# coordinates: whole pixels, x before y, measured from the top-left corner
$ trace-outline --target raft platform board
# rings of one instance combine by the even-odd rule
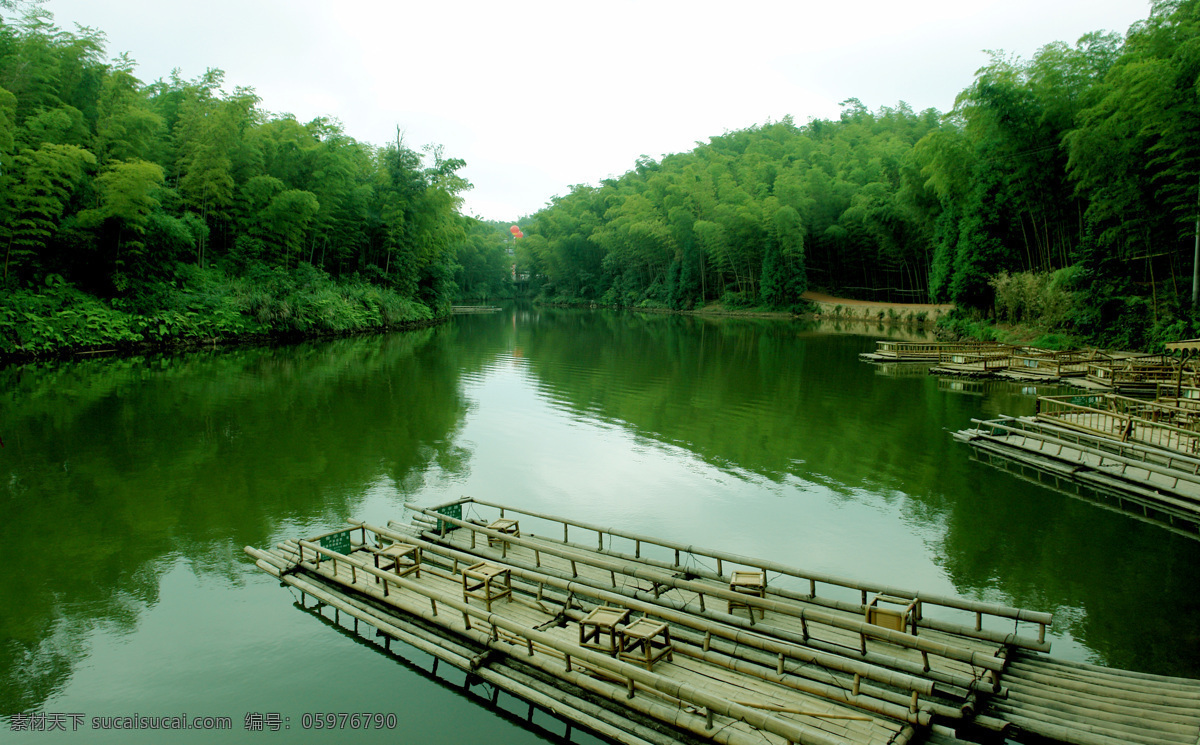
[[[1124,442],[1097,434],[1091,434],[1045,422],[1032,417],[1004,417],[996,420],[973,420],[977,427],[953,433],[955,438],[981,451],[1024,464],[1108,493],[1124,494],[1147,505],[1155,506],[1185,519],[1200,520],[1200,459],[1178,452],[1134,442]]]
[[[953,736],[1015,735],[1021,730],[1062,742],[1099,743],[1059,737],[1056,721],[1043,721],[1031,706],[1053,699],[1035,696],[1032,704],[1016,702],[1006,683],[1011,660],[1041,660],[1049,614],[856,581],[489,503],[466,499],[431,510],[415,508],[413,523],[360,524],[310,540],[290,540],[265,551],[247,547],[259,567],[340,612],[464,669],[611,740],[632,745],[700,742],[835,745],[939,742]],[[376,557],[416,553],[382,548],[396,542],[419,550],[420,569],[375,569]],[[608,640],[586,635],[580,623],[618,616],[630,612],[614,628],[619,654]],[[1186,729],[1193,714],[1200,723],[1200,693],[1176,718],[1164,717],[1165,726]],[[643,626],[658,635],[638,650],[625,647]],[[1047,672],[1039,667],[1021,685],[1041,684]],[[1170,683],[1189,694],[1200,682]],[[471,578],[487,576],[497,585],[485,588]],[[1052,670],[1051,679],[1072,677]],[[1109,698],[1125,700],[1121,688]]]

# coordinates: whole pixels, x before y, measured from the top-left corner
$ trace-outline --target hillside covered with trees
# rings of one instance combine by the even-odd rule
[[[222,71],[144,83],[128,57],[106,58],[104,33],[93,29],[61,30],[35,0],[0,1],[0,354],[41,354],[89,347],[359,331],[422,322],[446,313],[452,300],[477,301],[526,293],[554,301],[685,310],[717,301],[733,307],[799,308],[806,288],[868,300],[955,302],[966,316],[1031,323],[1106,345],[1136,348],[1196,334],[1193,272],[1200,231],[1200,0],[1160,0],[1124,35],[1092,32],[1071,45],[1054,41],[1028,61],[995,54],[947,114],[899,105],[871,110],[855,99],[844,101],[839,119],[773,122],[711,138],[689,152],[639,160],[625,175],[572,189],[520,223],[526,237],[514,241],[505,225],[462,216],[463,164],[434,145],[415,152],[401,138],[381,146],[356,142],[332,117],[306,121],[265,111],[251,88],[224,89]]]
[[[86,28],[65,32],[37,4],[0,0],[0,12],[24,11],[19,21],[0,20],[0,327],[0,353],[35,354],[97,345],[229,338],[247,335],[345,332],[420,322],[445,313],[460,285],[477,296],[504,292],[509,269],[501,230],[459,215],[460,193],[471,186],[457,173],[464,164],[432,146],[416,153],[399,137],[382,148],[354,141],[333,118],[301,123],[288,114],[269,115],[252,89],[222,90],[223,72],[211,69],[192,81],[178,76],[146,84],[134,77],[131,59],[106,60],[103,33]]]
[[[794,306],[807,286],[845,296],[884,301],[949,302],[980,315],[1067,329],[1096,342],[1138,347],[1196,332],[1192,304],[1194,250],[1200,230],[1200,1],[1161,0],[1126,35],[1092,32],[1073,45],[1050,42],[1028,61],[995,54],[949,113],[915,112],[905,104],[871,111],[854,98],[845,102],[839,120],[781,121],[714,137],[687,153],[641,159],[628,174],[593,185],[578,186],[534,216],[518,249],[521,270],[542,281],[542,295],[555,299],[684,309],[719,299],[727,305]]]

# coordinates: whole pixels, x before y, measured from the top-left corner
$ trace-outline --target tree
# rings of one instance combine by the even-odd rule
[[[29,266],[44,250],[57,229],[68,199],[79,184],[88,169],[96,165],[95,155],[77,146],[46,143],[37,149],[22,149],[15,158],[12,174],[4,177],[5,187],[0,203],[0,238],[5,244],[4,279],[8,279],[10,270]]]
[[[132,269],[135,274],[143,275],[147,270],[145,237],[151,216],[161,205],[155,194],[162,187],[164,176],[163,169],[155,163],[136,159],[112,162],[102,170],[96,181],[100,204],[99,208],[82,211],[79,216],[81,224],[104,230],[113,235],[112,259],[114,284],[119,291],[127,287],[126,269]]]

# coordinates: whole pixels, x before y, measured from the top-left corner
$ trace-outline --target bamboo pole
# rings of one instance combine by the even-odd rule
[[[713,549],[702,548],[610,528],[605,528],[561,517],[527,511],[482,500],[473,500],[475,504],[509,511],[591,530],[602,531],[611,535],[639,541],[712,558],[800,578],[845,587],[851,589],[914,599],[928,604],[979,612],[1000,617],[1049,625],[1052,621],[1052,614],[1008,607],[1002,605],[921,592],[891,586],[862,583],[852,579],[823,573],[806,571],[778,563],[739,555]],[[407,505],[411,509],[420,509]]]
[[[1148,712],[1126,709],[1122,712],[1118,706],[1111,706],[1093,699],[1091,707],[1079,701],[1064,701],[1060,698],[1034,694],[1011,687],[1008,699],[1009,705],[1052,712],[1065,719],[1079,718],[1083,721],[1102,722],[1112,725],[1131,728],[1134,734],[1150,730],[1180,735],[1188,745],[1194,745],[1200,732],[1194,724],[1172,721],[1153,716]]]
[[[716,588],[635,565],[619,565],[600,559],[584,556],[566,549],[554,550],[538,544],[539,551],[583,562],[595,567],[619,572],[624,575],[654,582],[667,586],[704,594],[758,608],[857,633],[863,637],[869,637],[904,647],[967,663],[973,666],[1001,672],[1004,665],[992,656],[888,629],[861,621],[853,621],[822,612],[796,608],[780,602],[734,592],[725,588]],[[443,517],[447,522],[499,538],[500,533],[456,519]],[[505,540],[532,550],[532,543],[526,539],[507,536]]]
[[[1063,716],[1059,713],[1024,704],[1018,706],[1002,703],[993,703],[994,708],[1006,718],[1027,731],[1067,742],[1091,745],[1086,740],[1093,740],[1099,745],[1100,742],[1148,745],[1193,745],[1196,738],[1159,737],[1149,733],[1144,729],[1117,726],[1112,724],[1104,726],[1093,723],[1094,720],[1081,720]],[[1053,733],[1064,731],[1072,734],[1065,739]]]
[[[1193,704],[1180,703],[1176,706],[1164,703],[1133,702],[1122,697],[1117,704],[1114,699],[1075,691],[1063,692],[1055,687],[1031,682],[1019,677],[1011,676],[1006,678],[1010,698],[1016,698],[1020,694],[1068,704],[1081,705],[1087,702],[1111,707],[1113,712],[1142,717],[1148,720],[1188,724],[1195,732],[1200,725],[1200,710]]]
[[[448,647],[459,646],[440,638],[434,642],[423,637],[407,624],[397,623],[396,619],[388,620],[349,602],[349,598],[340,598],[316,585],[294,576],[284,576],[282,580],[334,607],[340,607],[344,612],[421,651],[449,663],[462,670],[472,672],[480,678],[546,710],[567,718],[591,730],[625,745],[677,745],[678,740],[663,735],[644,725],[625,719],[617,723],[612,720],[620,716],[577,697],[568,703],[562,699],[566,694],[560,689],[540,690],[535,679],[513,670],[498,671],[472,666],[469,657]],[[258,559],[258,567],[279,578],[279,567],[260,552],[257,556],[247,547],[246,552]]]
[[[708,707],[719,713],[795,742],[816,745],[845,745],[821,733],[812,732],[791,722],[767,715],[759,711],[732,703],[701,688],[672,680],[654,672],[560,640],[544,632],[524,627],[496,613],[482,610],[463,602],[451,594],[437,591],[403,577],[387,573],[361,561],[360,571],[382,576],[394,585],[424,597],[432,597],[453,610],[497,628],[524,636],[570,657],[576,657],[592,666],[633,681],[655,691],[676,697],[702,707]],[[463,633],[507,654],[511,651],[494,645],[512,646],[491,639],[490,635],[477,629],[468,629]],[[355,560],[306,541],[299,541],[298,545],[344,562],[351,562]],[[396,600],[386,600],[394,605]]]
[[[1090,681],[1030,670],[1026,667],[1018,667],[1015,662],[1010,673],[1012,677],[1065,690],[1090,694],[1098,697],[1111,699],[1115,697],[1115,692],[1119,691],[1119,697],[1129,701],[1142,703],[1161,704],[1168,695],[1179,701],[1185,701],[1195,707],[1200,700],[1200,695],[1192,692],[1180,691],[1167,691],[1153,686],[1137,685],[1136,680],[1126,683],[1116,680],[1098,680]]]
[[[859,703],[863,698],[851,698],[852,680],[841,678],[830,669],[824,668],[813,670],[807,665],[800,665],[782,674],[770,671],[770,655],[752,650],[730,649],[728,643],[714,639],[706,650],[699,635],[673,630],[673,638],[687,642],[690,646],[679,646],[675,649],[682,654],[725,666],[736,671],[826,698],[836,702],[857,706],[891,717],[920,724],[928,724],[924,717],[916,717],[909,709],[911,698],[908,694],[859,683],[860,694],[871,705],[863,706]],[[956,708],[927,699],[921,702],[921,711],[947,718],[958,719],[969,713],[969,706]],[[872,709],[874,699],[885,706]],[[723,662],[726,658],[733,661],[727,665]],[[795,680],[802,677],[806,682]]]
[[[872,718],[858,715],[851,715],[816,712],[796,708],[763,703],[759,703],[746,701],[735,701],[734,703],[755,708],[783,713],[787,713],[810,717],[837,720],[874,721]]]
[[[682,625],[703,629],[708,626],[698,625],[696,619],[703,618],[725,626],[744,629],[747,633],[739,638],[743,644],[761,647],[762,629],[746,619],[715,611],[697,611],[686,608],[688,604],[661,597],[639,599],[642,594],[635,590],[603,588],[583,578],[569,577],[548,567],[529,570],[529,563],[510,558],[507,565],[516,571],[524,569],[530,571],[530,581],[557,578],[561,587],[570,587],[577,592],[584,592],[580,587],[587,587],[585,594],[654,614]],[[921,681],[923,685],[936,682],[938,691],[951,697],[966,698],[968,689],[1003,695],[1003,688],[998,688],[995,682],[986,683],[982,680],[928,667],[874,651],[851,653],[845,646],[771,626],[770,634],[777,639],[806,651],[802,653],[786,652],[791,656],[801,659],[815,650],[833,656],[839,660],[870,664],[886,670],[890,674],[899,673]],[[410,537],[406,539],[418,543],[427,551],[440,551],[459,560],[477,561],[479,557],[495,558],[495,552],[478,551],[474,554],[463,553],[441,543],[429,543]],[[870,678],[902,687],[909,685],[867,674]],[[816,661],[841,671],[836,662]],[[677,616],[666,616],[671,609],[679,611]],[[645,606],[632,604],[645,602]]]
[[[863,691],[856,694],[841,688],[812,681],[798,680],[796,676],[782,675],[737,658],[712,652],[705,652],[681,645],[675,645],[675,652],[740,674],[752,676],[773,684],[782,685],[807,694],[821,697],[837,704],[848,706],[902,721],[927,725],[933,720],[929,711],[910,712],[907,706],[899,706],[890,702],[866,696]]]
[[[623,593],[588,585],[585,580],[574,580],[552,574],[547,566],[535,571],[510,558],[508,566],[512,575],[529,581],[540,582],[566,592],[592,597],[601,602],[619,604],[634,611],[653,615],[673,623],[713,634],[733,642],[776,654],[782,653],[797,660],[820,665],[851,674],[858,674],[878,682],[931,696],[934,691],[934,683],[919,677],[837,654],[814,649],[789,640],[797,637],[779,629],[771,630],[781,638],[773,639],[735,627],[749,624],[747,620],[714,611],[707,611],[702,614],[676,611],[661,604],[667,601],[661,598],[658,604],[642,601]],[[439,552],[451,556],[458,554],[460,560],[475,557],[439,544],[429,543],[417,539],[424,550]],[[721,624],[708,623],[705,619],[720,617]],[[368,530],[381,530],[387,533],[388,529],[367,525]],[[888,659],[898,665],[905,661]]]
[[[1142,680],[1160,685],[1175,684],[1187,690],[1200,691],[1200,680],[1181,677],[1162,676],[1149,673],[1111,668],[1082,662],[1046,657],[1033,657],[1026,655],[1020,655],[1013,661],[1013,665],[1020,665],[1026,667],[1051,667],[1064,668],[1103,677],[1117,677],[1129,679]]]
[[[995,632],[923,617],[916,620],[918,627],[990,642],[1021,647],[1032,651],[1049,652],[1051,647],[1050,643],[1011,633]],[[818,605],[836,610],[861,614],[865,604],[855,604],[798,592],[772,585],[766,588],[766,595],[776,595],[789,600]],[[675,569],[674,565],[646,557],[637,557],[610,549],[595,552],[620,560],[637,562],[661,569]],[[726,580],[722,574],[700,567],[689,567],[687,571],[701,578],[717,581]],[[567,543],[545,536],[536,537],[578,550],[593,551],[588,547],[575,543]]]

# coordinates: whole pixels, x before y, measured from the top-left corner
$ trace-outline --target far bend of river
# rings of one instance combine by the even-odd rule
[[[973,396],[945,390],[930,376],[888,377],[857,358],[877,337],[819,333],[805,323],[511,308],[495,315],[459,316],[443,326],[417,332],[282,346],[0,368],[0,742],[228,742],[529,743],[559,739],[566,727],[540,711],[525,725],[527,707],[503,694],[493,707],[489,688],[398,644],[399,658],[297,607],[295,594],[255,568],[242,549],[340,527],[352,516],[378,523],[406,517],[403,504],[429,505],[466,495],[847,576],[1054,612],[1054,654],[1156,673],[1200,677],[1200,543],[978,464],[950,435],[974,417],[1032,413],[1035,399],[1014,385],[989,384]],[[229,733],[92,731],[92,717],[184,715],[232,718]],[[314,712],[396,713],[397,730],[304,732],[301,717]],[[18,711],[83,715],[82,734],[67,732],[11,733],[9,717]],[[247,731],[247,713],[286,717],[289,731]]]

